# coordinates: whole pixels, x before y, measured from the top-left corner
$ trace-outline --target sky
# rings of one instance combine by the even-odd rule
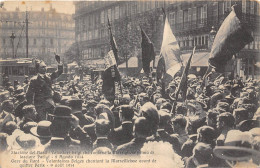
[[[75,12],[75,7],[72,0],[57,0],[53,1],[47,0],[19,0],[15,1],[11,0],[0,0],[0,2],[4,2],[4,8],[6,8],[8,10],[12,11],[16,9],[18,6],[21,11],[25,11],[27,7],[28,12],[29,11],[40,11],[42,7],[43,9],[44,7],[45,11],[46,11],[50,9],[50,7],[51,5],[53,9],[54,7],[58,13],[74,14]]]

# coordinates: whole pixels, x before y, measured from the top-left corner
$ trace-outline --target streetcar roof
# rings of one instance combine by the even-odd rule
[[[17,64],[32,64],[32,62],[33,62],[31,58],[19,58],[15,59],[6,59],[0,60],[0,64],[4,65]]]

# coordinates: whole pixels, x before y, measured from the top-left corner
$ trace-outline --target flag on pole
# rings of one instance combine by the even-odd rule
[[[113,50],[110,50],[104,58],[105,60],[105,65],[106,69],[107,69],[113,66],[117,65],[117,63],[114,55]]]
[[[155,53],[153,44],[147,35],[141,27],[142,40],[141,44],[142,50],[142,59],[143,69],[146,74],[149,74],[150,72],[150,62],[155,59]]]
[[[245,47],[245,45],[253,41],[253,37],[252,37],[250,32],[246,30],[239,19],[239,13],[237,7],[237,5],[233,5],[235,6],[232,6],[232,10],[228,16],[226,18],[220,27],[217,33],[213,43],[209,60],[209,64],[214,67],[217,72],[223,72],[224,68],[224,66],[232,57],[235,54]]]
[[[185,68],[182,75],[181,80],[176,91],[176,101],[178,98],[179,92],[182,91],[182,96],[183,100],[186,100],[186,96],[188,85],[187,87],[188,81],[188,77],[187,77],[188,75],[191,63],[192,57],[194,55],[196,47],[194,47],[191,56],[190,56]]]
[[[173,35],[167,16],[165,16],[165,23],[164,27],[163,40],[161,48],[160,56],[157,67],[157,76],[164,76],[164,80],[165,80],[167,84],[181,68],[182,66],[182,61],[180,57],[180,49],[177,41],[175,36]],[[160,74],[161,72],[165,72],[165,74]]]
[[[118,56],[118,49],[116,48],[118,48],[114,37],[112,33],[110,22],[108,17],[108,28],[110,36],[110,46],[114,54],[114,56],[118,64],[119,59]]]
[[[102,91],[107,100],[112,101],[114,101],[115,97],[115,82],[120,82],[120,74],[118,70],[117,64],[119,60],[118,57],[118,52],[116,43],[114,37],[112,33],[110,23],[108,18],[108,29],[110,36],[110,47],[111,49],[107,54],[104,59],[105,59],[105,62],[106,68],[103,74],[102,78],[103,80]]]

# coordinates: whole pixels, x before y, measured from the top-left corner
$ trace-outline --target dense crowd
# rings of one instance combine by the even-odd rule
[[[85,75],[83,79],[78,77],[70,81],[55,82],[56,78],[63,72],[60,64],[57,71],[51,74],[46,74],[44,62],[38,66],[39,73],[34,77],[27,79],[22,84],[16,81],[12,85],[9,81],[1,90],[0,137],[0,148],[1,152],[13,150],[33,150],[40,146],[46,151],[57,150],[80,150],[98,152],[110,152],[115,155],[141,155],[144,150],[158,150],[153,152],[164,153],[165,156],[171,156],[171,152],[180,157],[184,167],[255,167],[260,165],[260,124],[259,91],[260,85],[259,81],[250,79],[244,82],[239,78],[231,80],[222,75],[215,77],[210,77],[205,87],[201,78],[194,75],[188,75],[188,87],[185,101],[180,91],[177,101],[175,94],[181,78],[177,76],[170,83],[168,87],[163,90],[153,77],[144,76],[139,78],[129,77],[122,77],[121,82],[117,84],[114,101],[108,101],[102,93],[102,78],[92,82],[90,76]],[[161,147],[156,146],[157,142]]]

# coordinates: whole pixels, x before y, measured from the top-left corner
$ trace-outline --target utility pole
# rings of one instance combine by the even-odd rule
[[[26,8],[26,17],[25,21],[26,25],[26,58],[28,58],[28,45],[29,41],[28,36],[28,13]]]

